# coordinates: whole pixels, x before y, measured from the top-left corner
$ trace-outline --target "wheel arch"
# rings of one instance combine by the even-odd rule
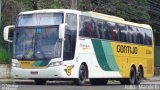
[[[141,64],[137,67],[140,68],[142,69],[142,76],[144,79],[144,69],[142,64]]]
[[[132,64],[130,68],[132,68],[132,66],[135,70],[136,72],[136,65],[134,64]]]

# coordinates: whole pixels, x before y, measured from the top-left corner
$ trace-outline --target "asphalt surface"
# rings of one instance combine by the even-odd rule
[[[89,83],[83,86],[78,86],[73,84],[73,82],[60,82],[50,81],[45,85],[35,85],[33,81],[28,81],[26,82],[17,82],[10,84],[1,83],[0,88],[0,90],[160,90],[160,81],[156,82],[142,82],[141,85],[120,85],[120,83],[118,82],[112,82],[114,81],[108,82],[110,83],[106,85],[96,86],[90,85]]]

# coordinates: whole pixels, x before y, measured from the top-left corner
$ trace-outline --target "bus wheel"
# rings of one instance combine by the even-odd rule
[[[46,84],[46,80],[44,79],[36,79],[34,80],[36,85],[45,85]]]
[[[90,79],[90,83],[93,85],[106,85],[108,81],[108,79],[100,79],[102,78],[98,79],[99,78],[95,79]]]
[[[134,68],[132,66],[130,70],[130,75],[129,80],[128,78],[126,84],[132,85],[135,84],[136,74],[136,72]]]
[[[141,80],[143,76],[143,71],[141,67],[139,67],[137,73],[136,72],[136,77],[135,84],[140,84]]]
[[[87,71],[86,67],[82,64],[80,67],[79,72],[79,78],[75,80],[75,84],[80,85],[84,85],[86,81],[87,77]]]

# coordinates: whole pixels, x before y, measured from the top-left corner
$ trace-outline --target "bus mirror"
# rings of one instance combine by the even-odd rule
[[[64,35],[65,36],[64,34],[65,32],[65,28],[66,24],[60,24],[59,27],[59,39],[65,40],[63,39],[65,39]]]
[[[15,28],[15,26],[13,25],[11,25],[9,26],[4,27],[3,36],[4,34],[4,40],[8,42],[12,42],[14,41],[10,40],[10,36],[14,36],[10,34],[13,34],[13,32]]]

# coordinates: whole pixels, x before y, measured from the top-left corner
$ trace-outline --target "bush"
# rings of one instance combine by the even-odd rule
[[[0,48],[0,64],[10,64],[11,62],[11,60],[12,54],[5,49],[4,48]]]

